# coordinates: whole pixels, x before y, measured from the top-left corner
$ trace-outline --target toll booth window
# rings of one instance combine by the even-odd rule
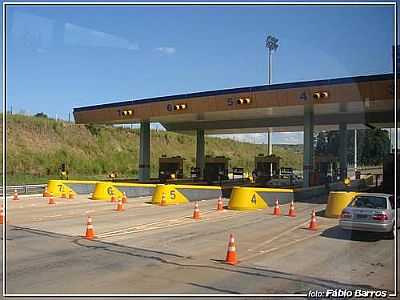
[[[195,179],[200,177],[200,168],[194,167],[191,168],[190,176],[191,174],[191,178]]]

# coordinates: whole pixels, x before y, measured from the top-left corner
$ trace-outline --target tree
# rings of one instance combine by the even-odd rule
[[[315,147],[315,152],[319,154],[327,154],[328,152],[328,133],[324,131],[325,132],[319,132],[316,138]]]
[[[358,137],[358,152],[359,160],[362,165],[374,165],[383,163],[383,160],[386,154],[390,153],[390,141],[389,137],[388,132],[380,129],[374,129],[372,130],[362,130]],[[352,145],[352,152],[354,157],[354,148]],[[354,136],[353,138],[353,145],[354,143]],[[350,160],[353,162],[353,159]]]
[[[358,165],[373,165],[382,164],[385,156],[390,150],[390,139],[387,131],[380,129],[369,129],[365,130],[357,130]],[[340,140],[338,131],[331,131],[327,133],[323,131],[317,135],[315,145],[315,153],[323,155],[330,154],[339,157]],[[349,164],[354,164],[354,131],[349,130],[347,134],[347,159]]]
[[[35,117],[48,118],[48,117],[45,113],[41,112],[37,113],[33,116]]]

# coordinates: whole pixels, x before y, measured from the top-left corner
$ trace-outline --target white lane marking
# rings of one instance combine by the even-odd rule
[[[267,244],[268,244],[281,237],[296,230],[296,229],[300,228],[305,225],[310,221],[308,219],[300,224],[297,225],[284,231],[270,239],[258,244],[257,245],[253,247],[248,249],[250,252],[255,250]]]
[[[56,215],[44,216],[41,218],[53,218],[63,216],[62,214],[58,214]]]
[[[301,239],[298,239],[282,245],[280,247],[276,247],[266,250],[258,251],[258,252],[251,255],[248,255],[240,259],[242,262],[268,253],[287,247],[306,240],[319,236],[321,232],[319,232],[319,231],[315,233],[305,237]]]
[[[19,194],[18,197],[22,199],[23,198],[39,198],[44,196],[41,194],[35,194],[23,195]],[[13,198],[13,196],[7,196],[6,199],[8,200],[12,200]]]
[[[206,218],[202,218],[197,220],[192,219],[190,216],[184,216],[180,218],[167,220],[162,220],[158,222],[148,223],[143,224],[119,230],[112,231],[103,233],[97,235],[98,238],[105,238],[119,236],[133,233],[137,233],[145,231],[160,229],[169,228],[177,226],[185,225],[207,221],[214,222],[226,219],[233,218],[236,214],[229,215],[221,216],[221,214],[219,218],[214,218],[210,217]],[[215,210],[210,211],[215,213]],[[220,214],[217,212],[217,216]]]

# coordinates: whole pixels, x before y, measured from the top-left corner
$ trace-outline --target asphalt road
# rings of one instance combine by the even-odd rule
[[[355,234],[344,232],[337,227],[337,220],[322,217],[325,204],[309,203],[296,203],[297,218],[272,216],[272,209],[248,212],[229,211],[215,212],[216,200],[200,201],[201,220],[192,220],[193,204],[162,207],[149,204],[150,198],[129,199],[125,212],[114,212],[115,204],[107,202],[87,200],[83,195],[74,200],[56,199],[57,205],[50,206],[43,197],[29,197],[17,201],[7,200],[7,211],[8,221],[6,239],[6,294],[90,293],[113,294],[182,294],[243,294],[306,293],[310,290],[324,290],[332,288],[352,289],[357,288],[394,290],[393,261],[394,241],[375,234]],[[228,238],[231,233],[235,235],[239,265],[231,266],[223,263],[227,249]],[[92,241],[81,238],[85,231],[87,214],[92,216],[97,239]],[[318,231],[311,231],[306,229],[312,207],[318,210]],[[282,213],[287,214],[288,205],[282,205]]]

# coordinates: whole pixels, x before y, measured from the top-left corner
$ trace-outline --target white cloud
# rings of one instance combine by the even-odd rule
[[[303,132],[272,132],[272,144],[303,144]],[[234,139],[234,140],[246,142],[260,144],[267,144],[267,133],[255,133],[253,134],[232,134],[214,135],[218,137]]]
[[[273,140],[274,143],[285,144],[302,144],[303,142],[303,132],[283,132],[279,133],[274,133]]]
[[[155,48],[155,50],[163,54],[170,55],[174,54],[176,53],[176,49],[173,47],[157,47],[159,48]]]

